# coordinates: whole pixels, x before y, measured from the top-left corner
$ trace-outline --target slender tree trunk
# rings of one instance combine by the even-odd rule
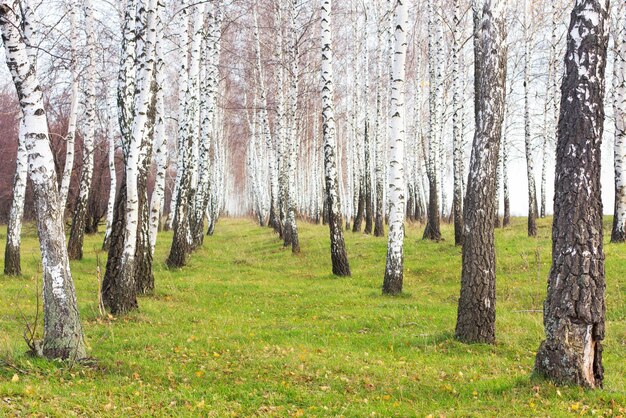
[[[475,85],[479,107],[475,110],[478,123],[473,142],[464,213],[465,231],[463,245],[461,286],[455,335],[460,341],[467,342],[495,343],[495,309],[496,299],[495,290],[496,268],[494,234],[496,211],[495,199],[496,185],[496,175],[503,119],[506,87],[506,43],[505,20],[507,6],[505,1],[493,3],[489,0],[483,0],[479,18],[473,20],[480,23],[475,29],[478,39],[475,57],[479,60],[475,68],[477,81]]]
[[[572,384],[594,388],[602,386],[604,374],[602,362],[602,344],[605,334],[605,278],[603,245],[602,202],[600,178],[601,174],[601,148],[604,117],[605,72],[608,41],[609,0],[576,0],[571,17],[565,59],[565,74],[562,85],[561,109],[558,129],[554,207],[552,263],[548,284],[547,298],[544,304],[544,322],[546,338],[540,345],[536,358],[535,371],[558,384]]]
[[[463,151],[462,153],[463,141],[461,127],[461,86],[460,82],[461,72],[459,56],[461,52],[460,47],[460,22],[461,16],[459,0],[454,0],[453,37],[453,71],[453,158],[454,183],[453,198],[453,209],[454,225],[455,245],[461,245],[463,242],[463,207],[462,203],[463,197],[462,180],[463,172]]]
[[[108,160],[108,165],[110,177],[110,181],[109,196],[107,208],[107,220],[105,234],[103,244],[103,249],[108,251],[109,245],[109,240],[111,233],[113,222],[113,217],[115,210],[115,202],[117,187],[117,177],[115,163],[116,142],[115,139],[114,119],[111,115],[112,111],[110,108],[108,112],[108,135],[109,139]]]
[[[343,221],[341,210],[340,198],[338,192],[338,177],[336,157],[337,145],[335,130],[334,107],[333,60],[331,23],[331,0],[324,0],[321,10],[322,56],[321,72],[322,86],[322,108],[324,147],[325,182],[326,198],[329,214],[328,219],[330,235],[330,244],[332,267],[333,274],[340,276],[350,276],[351,274],[343,234]]]
[[[85,231],[89,198],[91,190],[94,165],[96,109],[96,54],[93,7],[91,0],[85,0],[84,4],[86,17],[85,26],[87,30],[87,58],[85,98],[86,102],[85,117],[85,131],[83,135],[83,158],[78,197],[75,205],[73,218],[68,245],[68,254],[71,260],[80,260],[83,256],[83,243]]]
[[[503,187],[503,211],[502,228],[506,227],[510,225],[510,196],[509,192],[508,169],[508,162],[509,156],[508,143],[506,134],[504,134],[502,140],[502,167],[503,181],[502,179]]]
[[[19,29],[20,23],[17,13],[18,8],[12,9],[9,0],[1,0],[0,5],[0,30],[4,43],[6,61],[16,88],[23,116],[22,122],[23,136],[28,155],[29,172],[34,194],[34,202],[43,268],[43,290],[44,336],[40,354],[46,357],[77,360],[86,357],[86,352],[66,247],[63,218],[63,210],[59,206],[59,193],[53,155],[50,145],[47,120],[43,100],[43,95],[37,79],[35,64],[27,55],[26,47]]]
[[[613,224],[611,236],[611,242],[626,242],[626,17],[623,15],[626,9],[622,3],[618,8],[620,17],[615,37],[614,88],[614,101],[613,106],[615,122],[614,159],[615,185],[615,202]]]
[[[404,144],[406,135],[404,124],[406,111],[405,94],[405,72],[407,44],[408,18],[408,3],[404,0],[396,0],[394,16],[394,51],[392,62],[390,121],[390,151],[389,200],[390,204],[388,244],[385,275],[383,285],[383,293],[393,295],[401,293],[403,285],[403,254],[405,205],[406,201],[405,191],[404,158]]]
[[[159,0],[158,11],[156,50],[156,64],[155,71],[156,89],[155,106],[156,116],[154,131],[154,153],[156,166],[155,183],[153,192],[150,203],[149,232],[149,238],[150,252],[153,258],[157,238],[157,234],[163,208],[165,189],[165,179],[167,168],[167,140],[165,130],[165,94],[164,90],[165,78],[165,66],[163,52],[163,38],[164,26],[162,16],[163,11],[165,8],[161,0]]]
[[[536,221],[538,214],[533,155],[531,130],[530,107],[530,83],[531,57],[530,46],[532,34],[530,30],[530,13],[529,9],[530,5],[529,0],[524,0],[524,63],[524,121],[525,143],[525,148],[527,168],[528,190],[528,237],[536,237],[537,231]]]
[[[67,200],[73,167],[75,151],[75,142],[77,121],[79,94],[79,78],[77,45],[78,43],[78,24],[77,20],[78,6],[76,0],[70,0],[69,4],[70,26],[70,34],[71,74],[72,82],[70,111],[68,123],[68,131],[66,137],[66,152],[65,161],[60,190],[60,206],[65,209]]]
[[[296,219],[296,168],[298,148],[298,125],[297,121],[298,85],[299,72],[298,67],[298,36],[296,28],[296,20],[298,0],[292,0],[289,10],[290,18],[290,45],[291,75],[289,95],[289,106],[288,123],[290,124],[288,138],[288,176],[289,180],[287,204],[288,232],[289,240],[285,240],[285,245],[291,244],[293,254],[300,252],[298,229]]]
[[[438,46],[436,41],[435,6],[434,7],[435,0],[428,0],[429,30],[428,42],[429,56],[429,65],[430,83],[429,104],[430,114],[429,127],[428,170],[429,194],[428,221],[422,238],[437,241],[441,240],[440,223],[439,192],[439,148],[440,146],[438,134],[439,118],[438,92],[439,84],[436,59]]]
[[[22,220],[23,216],[28,168],[28,152],[26,148],[26,128],[22,119],[19,129],[19,139],[16,160],[16,170],[14,178],[13,197],[9,215],[9,219],[7,227],[7,238],[5,250],[4,271],[5,275],[17,276],[21,274],[21,261],[20,256]]]

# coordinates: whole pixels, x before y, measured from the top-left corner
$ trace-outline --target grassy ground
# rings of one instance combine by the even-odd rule
[[[626,416],[626,247],[607,244],[607,339],[605,345],[606,388],[595,391],[557,387],[531,378],[534,354],[543,336],[541,309],[550,261],[549,220],[540,221],[539,239],[526,238],[524,219],[515,220],[513,228],[497,231],[498,281],[497,345],[464,345],[453,340],[460,275],[460,249],[454,247],[451,227],[444,227],[445,243],[421,242],[422,227],[408,226],[405,255],[405,295],[395,298],[380,296],[387,240],[350,233],[346,234],[353,277],[340,280],[330,275],[327,229],[321,226],[300,225],[302,253],[298,257],[283,249],[270,230],[257,227],[249,220],[222,220],[215,233],[191,259],[188,268],[170,272],[164,265],[172,234],[162,233],[156,253],[156,295],[140,299],[140,312],[121,318],[100,318],[97,308],[96,255],[103,236],[87,237],[84,260],[72,264],[86,340],[97,366],[68,365],[28,357],[22,335],[25,326],[20,314],[34,318],[39,257],[34,227],[26,227],[22,253],[24,276],[19,278],[0,277],[0,352],[5,366],[0,366],[0,415],[91,416],[420,416],[566,416],[575,415]],[[100,253],[100,264],[104,266],[104,254]]]

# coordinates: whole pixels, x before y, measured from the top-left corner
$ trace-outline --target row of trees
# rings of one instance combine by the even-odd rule
[[[32,185],[44,271],[44,338],[37,351],[46,357],[79,359],[86,356],[69,261],[83,258],[83,241],[93,177],[97,113],[104,115],[107,121],[109,167],[111,180],[104,248],[108,250],[107,266],[102,288],[102,300],[112,314],[123,314],[137,307],[137,295],[151,293],[155,287],[152,266],[158,228],[163,219],[168,150],[166,133],[165,70],[165,4],[159,0],[128,0],[123,8],[121,49],[117,74],[117,96],[96,95],[97,62],[104,54],[96,48],[95,13],[91,0],[67,2],[69,20],[68,63],[71,98],[64,169],[59,182],[50,139],[43,90],[39,82],[37,51],[44,42],[36,36],[35,3],[28,1],[7,1],[0,3],[0,15],[6,58],[19,98],[21,110],[17,164],[5,262],[5,274],[20,274],[20,233],[28,176]],[[220,7],[210,4],[184,4],[175,11],[180,20],[177,51],[190,58],[183,60],[179,73],[178,163],[175,194],[170,205],[170,223],[175,237],[167,263],[174,267],[182,266],[190,252],[203,242],[206,219],[211,234],[223,207],[225,153],[221,133],[222,116],[218,110],[219,64],[222,15]],[[66,245],[64,222],[77,137],[81,140],[82,161],[69,238]],[[153,193],[149,199],[148,185],[154,159]],[[77,35],[81,11],[83,15],[84,40]],[[121,157],[123,168],[118,179],[116,156]]]
[[[531,19],[537,12],[526,2],[522,22],[523,126],[529,197],[528,236],[537,235],[536,218],[546,214],[546,178],[549,136],[556,135],[557,147],[554,253],[545,312],[547,337],[537,356],[536,371],[558,381],[596,387],[602,385],[601,342],[604,337],[604,281],[601,228],[600,149],[604,119],[604,77],[608,46],[609,2],[577,1],[568,32],[560,111],[557,102],[558,65],[557,8],[551,5],[550,35],[543,122],[541,212],[539,208],[534,178],[530,86],[533,38]],[[369,104],[358,101],[371,90],[367,73],[369,56],[367,35],[354,57],[363,68],[354,70],[352,132],[346,149],[347,179],[347,228],[353,221],[353,231],[359,231],[364,218],[366,233],[371,233],[375,207],[385,200],[389,233],[383,293],[394,295],[402,292],[404,217],[426,218],[425,239],[441,240],[440,224],[447,202],[441,183],[443,106],[441,14],[435,11],[435,2],[428,2],[428,71],[430,81],[428,99],[428,135],[420,135],[420,110],[414,128],[421,144],[408,140],[405,92],[407,42],[409,30],[407,2],[397,0],[388,11],[393,20],[378,19],[379,33],[394,32],[389,36],[390,54],[380,54],[379,59],[388,61],[387,117],[382,117],[380,101],[385,82],[377,76],[375,117],[369,116]],[[496,271],[494,229],[498,220],[498,184],[502,171],[507,172],[507,152],[501,152],[502,135],[506,137],[507,93],[508,45],[507,2],[473,2],[474,90],[474,135],[467,178],[464,174],[461,106],[461,1],[453,1],[452,38],[452,79],[453,208],[456,244],[463,244],[463,263],[456,335],[460,341],[495,343]],[[342,230],[337,226],[342,210],[334,205],[337,187],[335,126],[333,95],[330,1],[324,1],[320,18],[322,35],[322,130],[324,134],[326,178],[322,213],[330,228],[332,266],[335,274],[350,275]],[[253,191],[253,209],[262,226],[265,219],[263,198],[272,198],[262,191],[275,169],[264,159],[249,159]],[[374,189],[372,158],[388,163],[386,197]],[[388,148],[386,157],[377,146],[371,146],[370,120],[390,126],[386,136],[376,127],[373,137],[388,137]],[[423,163],[428,181],[428,201],[416,191],[423,176],[414,167]],[[616,53],[616,73],[622,55]],[[583,301],[574,296],[582,292],[587,295]],[[251,143],[255,143],[255,130],[251,128]],[[421,157],[414,153],[415,147],[423,151]],[[254,34],[258,45],[258,25]],[[511,216],[505,212],[505,225]],[[616,98],[621,93],[616,84]],[[370,10],[366,1],[364,13]],[[584,185],[587,193],[579,193]],[[419,108],[419,96],[414,105]]]
[[[233,206],[250,207],[261,225],[270,225],[295,254],[300,251],[297,220],[306,218],[328,222],[333,274],[351,275],[343,234],[345,228],[383,236],[386,219],[388,244],[383,293],[394,295],[402,292],[404,225],[407,219],[425,221],[424,239],[441,240],[441,219],[454,218],[456,244],[464,247],[456,336],[464,342],[495,342],[495,266],[494,229],[498,223],[499,185],[503,184],[505,225],[508,221],[509,120],[514,114],[516,93],[523,98],[523,132],[529,191],[528,234],[536,235],[535,217],[546,214],[546,183],[550,138],[555,137],[557,151],[553,262],[545,310],[546,340],[538,352],[536,370],[556,380],[596,387],[602,384],[601,343],[604,337],[604,277],[601,222],[600,149],[604,123],[605,72],[609,37],[610,8],[607,0],[576,0],[569,29],[558,30],[564,10],[551,2],[525,3],[523,19],[513,19],[507,2],[450,0],[451,19],[443,12],[448,4],[431,0],[410,9],[408,0],[369,0],[355,5],[346,3],[334,10],[330,0],[317,4],[280,0],[252,5],[234,4],[178,2],[167,7],[163,0],[126,0],[120,11],[120,48],[110,55],[98,50],[94,8],[90,0],[82,2],[84,39],[78,39],[79,2],[68,1],[67,76],[71,89],[64,168],[59,182],[50,143],[43,91],[39,81],[35,12],[30,0],[1,0],[0,15],[6,58],[18,94],[22,114],[5,271],[19,274],[19,239],[27,174],[32,182],[44,270],[45,333],[41,353],[50,357],[81,358],[85,353],[68,259],[81,259],[89,197],[92,187],[97,114],[106,115],[111,182],[104,247],[109,251],[102,292],[104,304],[115,315],[137,309],[137,295],[154,291],[152,266],[157,233],[164,212],[169,135],[175,139],[176,174],[165,227],[173,229],[173,241],[166,264],[173,268],[184,266],[189,255],[202,244],[206,227],[211,235],[222,210],[238,200],[225,194],[237,155],[237,143],[225,144],[229,130],[244,138],[246,201]],[[615,35],[616,192],[625,195],[619,174],[624,132],[624,9],[619,7]],[[531,78],[546,68],[542,131],[541,211],[534,186]],[[82,165],[68,248],[65,241],[64,218],[74,158],[74,142],[81,137]],[[242,56],[222,58],[227,11],[248,15],[249,29],[228,39]],[[117,82],[116,97],[98,94],[96,72],[114,67],[109,77]],[[453,185],[451,205],[444,185],[451,149]],[[344,13],[352,17],[352,24],[334,29],[330,16]],[[464,167],[467,132],[473,132],[469,167]],[[341,48],[338,62],[333,59],[338,37],[340,44],[352,39],[355,48]],[[559,56],[566,56],[558,107]],[[613,239],[619,241],[624,220],[616,216]],[[308,47],[318,33],[321,37],[322,51]],[[178,56],[174,63],[166,59],[166,45]],[[115,173],[116,147],[124,169]],[[167,78],[177,80],[168,101]],[[547,24],[536,18],[550,5]],[[519,73],[524,82],[521,95],[514,82]],[[473,103],[474,123],[467,118],[469,103]],[[410,23],[425,18],[427,25],[413,27]],[[511,37],[521,42],[522,48],[511,48]],[[338,92],[334,67],[341,67]],[[560,32],[567,34],[567,43],[558,41]],[[616,198],[616,211],[625,211]],[[464,18],[468,9],[473,19]]]

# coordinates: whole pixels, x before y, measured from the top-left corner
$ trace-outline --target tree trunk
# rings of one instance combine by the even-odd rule
[[[156,57],[155,75],[156,85],[155,106],[154,149],[154,157],[156,165],[155,183],[150,202],[149,215],[149,227],[148,232],[151,257],[153,257],[155,248],[164,201],[165,191],[165,179],[167,168],[168,159],[167,152],[167,144],[165,120],[165,94],[164,90],[165,76],[165,66],[163,52],[163,37],[164,25],[162,15],[165,8],[161,0],[159,0],[157,30],[157,37],[155,49]]]
[[[494,231],[496,212],[495,197],[496,187],[496,175],[504,111],[506,84],[506,37],[505,26],[506,6],[504,1],[493,4],[488,0],[484,0],[478,17],[473,20],[480,23],[475,29],[479,42],[474,54],[478,62],[475,68],[477,81],[475,85],[479,108],[475,109],[477,124],[473,143],[464,212],[465,230],[462,254],[462,269],[461,286],[455,335],[460,341],[471,343],[495,343],[495,291],[496,267],[494,237]]]
[[[331,23],[331,0],[324,0],[321,10],[322,56],[321,74],[322,84],[322,107],[324,150],[325,183],[326,199],[328,210],[331,258],[333,274],[340,276],[351,276],[342,228],[343,224],[340,199],[338,192],[338,177],[336,156],[337,152],[337,144],[335,131],[333,70],[332,66],[333,60]]]
[[[603,245],[602,202],[600,178],[601,172],[601,147],[604,117],[605,72],[608,38],[609,0],[576,0],[568,33],[565,61],[565,74],[562,84],[561,110],[558,127],[553,232],[552,267],[549,275],[547,296],[544,306],[544,322],[546,338],[541,344],[536,357],[535,368],[537,373],[559,384],[572,384],[594,388],[602,386],[604,373],[602,363],[602,341],[605,335],[605,275]]]
[[[524,120],[525,148],[527,168],[528,190],[528,237],[535,237],[537,234],[536,220],[538,216],[537,198],[535,181],[534,164],[534,159],[532,151],[531,121],[530,116],[530,78],[531,64],[530,47],[532,34],[529,28],[530,24],[529,13],[529,0],[524,0],[524,36],[525,40],[524,47],[525,52],[524,57]]]
[[[614,37],[616,47],[614,67],[614,101],[613,106],[615,122],[614,161],[615,183],[615,202],[613,224],[611,236],[611,242],[626,242],[626,17],[624,17],[625,7],[621,3],[619,10],[618,16],[620,16],[616,33]]]
[[[189,20],[185,1],[180,11],[180,22],[182,53],[183,57],[179,73],[179,145],[179,162],[178,167],[179,185],[173,226],[174,236],[166,264],[171,268],[180,268],[186,264],[187,258],[191,251],[190,211],[190,204],[194,198],[192,188],[193,164],[192,153],[195,117],[197,106],[197,98],[196,93],[191,87],[194,82],[191,77],[197,77],[197,73],[189,71],[187,67],[188,48],[194,49],[197,44],[194,40],[195,36],[189,36],[188,26]],[[194,35],[197,33],[199,22],[197,13],[193,22]]]
[[[60,206],[65,210],[74,162],[76,129],[78,112],[79,92],[79,83],[78,54],[77,50],[78,38],[78,23],[77,21],[78,7],[76,0],[69,1],[70,33],[71,74],[72,79],[70,112],[68,120],[68,131],[66,137],[66,150],[65,161],[60,190]]]
[[[85,26],[87,30],[87,58],[85,99],[86,103],[85,116],[85,131],[83,135],[83,159],[78,196],[74,209],[74,214],[68,244],[68,254],[71,260],[80,260],[83,256],[83,243],[86,226],[89,197],[91,190],[94,165],[94,144],[96,129],[96,73],[96,57],[93,8],[91,0],[86,0],[84,4],[86,17]]]
[[[408,3],[403,0],[397,0],[395,5],[394,20],[394,51],[391,68],[392,76],[390,112],[390,152],[389,199],[390,205],[388,243],[385,274],[383,285],[383,294],[396,295],[402,292],[403,282],[403,262],[404,222],[406,198],[405,194],[404,155],[404,145],[406,134],[404,125],[406,109],[405,96],[405,72],[407,44],[408,18]]]
[[[461,129],[461,99],[461,72],[459,56],[461,52],[460,47],[460,22],[461,16],[459,0],[454,0],[453,37],[453,47],[452,51],[453,57],[453,144],[453,169],[454,173],[453,200],[453,208],[455,245],[462,245],[463,241],[463,191],[462,187],[463,183],[463,133]]]
[[[0,5],[0,28],[5,48],[5,58],[16,88],[23,116],[22,122],[23,136],[28,155],[29,172],[33,187],[35,211],[40,245],[43,273],[44,336],[40,354],[48,358],[56,358],[78,360],[86,357],[86,352],[66,246],[63,217],[63,210],[59,206],[59,194],[53,154],[50,145],[46,114],[44,110],[43,95],[37,79],[35,64],[27,55],[26,47],[19,29],[21,21],[5,0]]]
[[[16,170],[14,178],[13,196],[7,228],[7,238],[5,250],[4,271],[4,275],[15,276],[21,275],[21,261],[20,257],[21,237],[22,221],[25,201],[25,197],[28,168],[28,152],[26,148],[25,129],[24,122],[20,121],[18,149],[16,159]]]
[[[437,58],[439,46],[438,38],[435,20],[436,21],[435,0],[428,0],[428,19],[429,32],[428,36],[430,92],[429,93],[429,115],[428,140],[429,144],[428,153],[428,169],[429,195],[428,218],[424,233],[422,238],[437,241],[441,240],[440,224],[439,189],[440,181],[438,177],[440,172],[439,165],[439,149],[440,145],[439,138],[439,82]]]

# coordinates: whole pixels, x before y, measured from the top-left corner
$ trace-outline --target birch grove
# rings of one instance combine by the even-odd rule
[[[405,73],[408,23],[408,9],[406,0],[396,0],[395,5],[393,27],[395,28],[393,37],[394,43],[394,51],[391,68],[390,130],[389,136],[390,160],[389,186],[388,191],[390,206],[387,257],[385,274],[382,293],[397,294],[402,291],[404,266],[404,223],[406,199],[405,194],[405,187],[404,158],[406,133],[404,126],[406,109],[405,96]]]
[[[0,217],[6,224],[4,275],[31,277],[34,265],[43,274],[43,341],[35,330],[27,341],[34,355],[74,361],[89,357],[78,312],[97,299],[101,319],[130,314],[148,299],[151,310],[173,281],[202,265],[201,277],[212,280],[236,233],[258,247],[260,258],[274,261],[280,272],[267,272],[268,280],[288,270],[309,273],[309,261],[335,276],[338,289],[349,282],[372,288],[371,271],[382,271],[383,237],[387,238],[382,289],[385,304],[414,303],[422,285],[461,275],[454,294],[440,299],[458,301],[454,336],[458,342],[495,344],[500,338],[496,331],[496,273],[516,278],[515,266],[495,259],[519,253],[527,276],[548,277],[546,298],[540,293],[519,297],[520,313],[543,312],[545,337],[536,354],[535,372],[556,383],[599,388],[605,383],[602,357],[607,305],[604,292],[620,290],[605,278],[604,259],[615,255],[626,240],[626,7],[623,1],[595,0],[526,0],[516,3],[505,0],[260,0],[252,2],[133,0],[112,3],[89,0],[0,0],[0,25],[7,75],[0,80],[1,128],[5,157]],[[255,273],[256,264],[245,248],[232,263],[237,274]],[[611,251],[603,252],[603,220],[612,213]],[[30,222],[36,225],[41,256],[32,252]],[[519,296],[503,281],[505,304]],[[80,271],[78,301],[70,268]],[[546,271],[544,252],[552,248],[551,270]],[[427,264],[434,253],[440,263]],[[326,257],[311,258],[320,249]]]

